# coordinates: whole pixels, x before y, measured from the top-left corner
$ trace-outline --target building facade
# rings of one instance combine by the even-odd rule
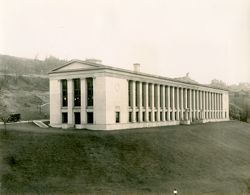
[[[229,120],[229,96],[226,90],[209,87],[205,85],[190,83],[164,77],[149,74],[141,73],[139,64],[135,64],[133,71],[116,68],[91,61],[85,61],[73,60],[65,65],[50,72],[50,123],[51,127],[68,128],[72,127],[99,130],[106,130],[136,128],[160,126],[221,121]]]

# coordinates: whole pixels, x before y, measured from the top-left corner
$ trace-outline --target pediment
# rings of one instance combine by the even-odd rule
[[[78,62],[74,61],[76,62],[71,62],[63,66],[53,70],[54,71],[63,71],[72,70],[76,70],[91,69],[100,67],[100,65],[96,64],[91,64],[82,62]]]

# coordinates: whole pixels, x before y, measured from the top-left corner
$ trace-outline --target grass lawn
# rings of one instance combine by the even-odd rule
[[[187,126],[175,126],[128,130],[116,131],[103,131],[71,130],[67,131],[50,129],[42,130],[30,124],[8,125],[9,131],[7,136],[2,136],[0,148],[3,158],[1,166],[1,185],[2,193],[34,193],[38,194],[57,193],[111,193],[115,194],[124,193],[131,194],[158,193],[171,194],[176,187],[180,194],[247,194],[250,190],[250,124],[233,121],[226,122],[202,124]]]

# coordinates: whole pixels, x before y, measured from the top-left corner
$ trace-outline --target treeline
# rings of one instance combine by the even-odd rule
[[[66,63],[66,61],[65,60],[61,60],[55,57],[51,56],[48,57],[44,60],[34,59],[30,59],[17,57],[5,55],[0,55],[0,72],[2,75],[5,74],[13,74],[18,76],[19,75],[28,75],[32,74],[45,75],[51,70]]]
[[[242,121],[246,122],[250,120],[250,83],[239,83],[237,86],[236,84],[232,85],[226,85],[223,81],[215,79],[213,81],[212,79],[210,86],[212,86],[222,88],[229,90],[229,102],[230,100],[229,109],[229,113],[230,119],[233,119]]]

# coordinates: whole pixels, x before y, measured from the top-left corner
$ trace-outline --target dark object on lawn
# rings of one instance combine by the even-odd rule
[[[8,122],[16,122],[20,120],[21,119],[21,115],[19,114],[10,114],[10,117],[8,118]]]

